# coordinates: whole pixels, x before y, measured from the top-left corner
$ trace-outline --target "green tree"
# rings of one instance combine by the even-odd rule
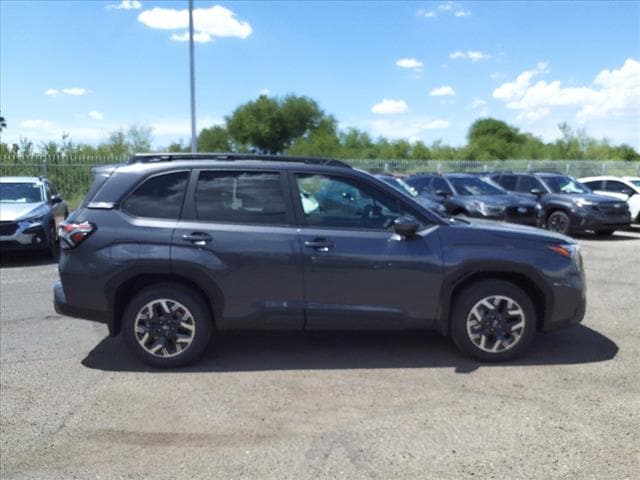
[[[306,136],[300,137],[294,140],[291,146],[286,151],[287,154],[293,155],[310,156],[333,157],[341,157],[341,146],[337,131],[337,121],[332,117],[327,117],[320,121],[317,127]]]
[[[227,117],[227,129],[232,138],[237,144],[246,145],[249,149],[262,153],[278,154],[282,152],[293,143],[296,138],[306,136],[315,130],[325,115],[315,102],[307,97],[288,96],[283,99],[273,98],[262,95],[257,100],[246,103],[237,108],[230,117]]]
[[[233,151],[231,138],[227,129],[223,126],[214,126],[201,130],[198,136],[197,143],[198,151],[205,152],[228,152]]]
[[[501,160],[514,158],[514,154],[520,146],[524,143],[524,139],[517,129],[500,120],[489,118],[483,118],[475,121],[470,127],[468,135],[468,139],[469,143],[465,149],[465,155],[467,159],[478,160],[492,160],[497,159]]]

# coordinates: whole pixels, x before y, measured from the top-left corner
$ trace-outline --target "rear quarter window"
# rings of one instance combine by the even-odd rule
[[[138,187],[134,191],[123,203],[121,209],[126,213],[133,216],[140,217],[170,219],[178,219],[182,206],[188,179],[188,171],[158,175],[148,179]]]

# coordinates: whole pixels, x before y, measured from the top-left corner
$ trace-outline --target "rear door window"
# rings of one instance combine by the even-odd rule
[[[506,174],[498,177],[492,177],[492,179],[505,189],[509,191],[516,191],[517,177],[518,176],[510,174]]]
[[[140,185],[122,204],[122,210],[127,213],[133,216],[140,217],[170,219],[178,219],[181,210],[188,178],[188,171],[158,175],[150,178]]]
[[[543,187],[540,181],[535,177],[531,175],[521,175],[518,182],[517,186],[516,191],[526,193],[531,193],[532,190],[536,189],[542,192],[547,191]]]
[[[201,171],[198,179],[195,198],[196,216],[198,220],[210,222],[250,224],[259,225],[288,225],[288,214],[281,174],[276,172],[230,171]]]

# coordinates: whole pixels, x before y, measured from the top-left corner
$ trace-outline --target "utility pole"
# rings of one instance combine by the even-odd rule
[[[193,0],[189,0],[189,39],[190,73],[190,90],[191,112],[191,152],[196,154],[197,150],[196,124],[195,103],[195,76],[194,53],[194,42],[193,38],[194,34],[193,13]]]

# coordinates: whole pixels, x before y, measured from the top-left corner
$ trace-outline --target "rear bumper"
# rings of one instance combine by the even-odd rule
[[[54,307],[55,311],[59,314],[71,317],[84,319],[101,323],[108,323],[110,316],[108,312],[105,312],[88,309],[75,306],[68,303],[64,290],[61,283],[57,282],[53,287]]]

